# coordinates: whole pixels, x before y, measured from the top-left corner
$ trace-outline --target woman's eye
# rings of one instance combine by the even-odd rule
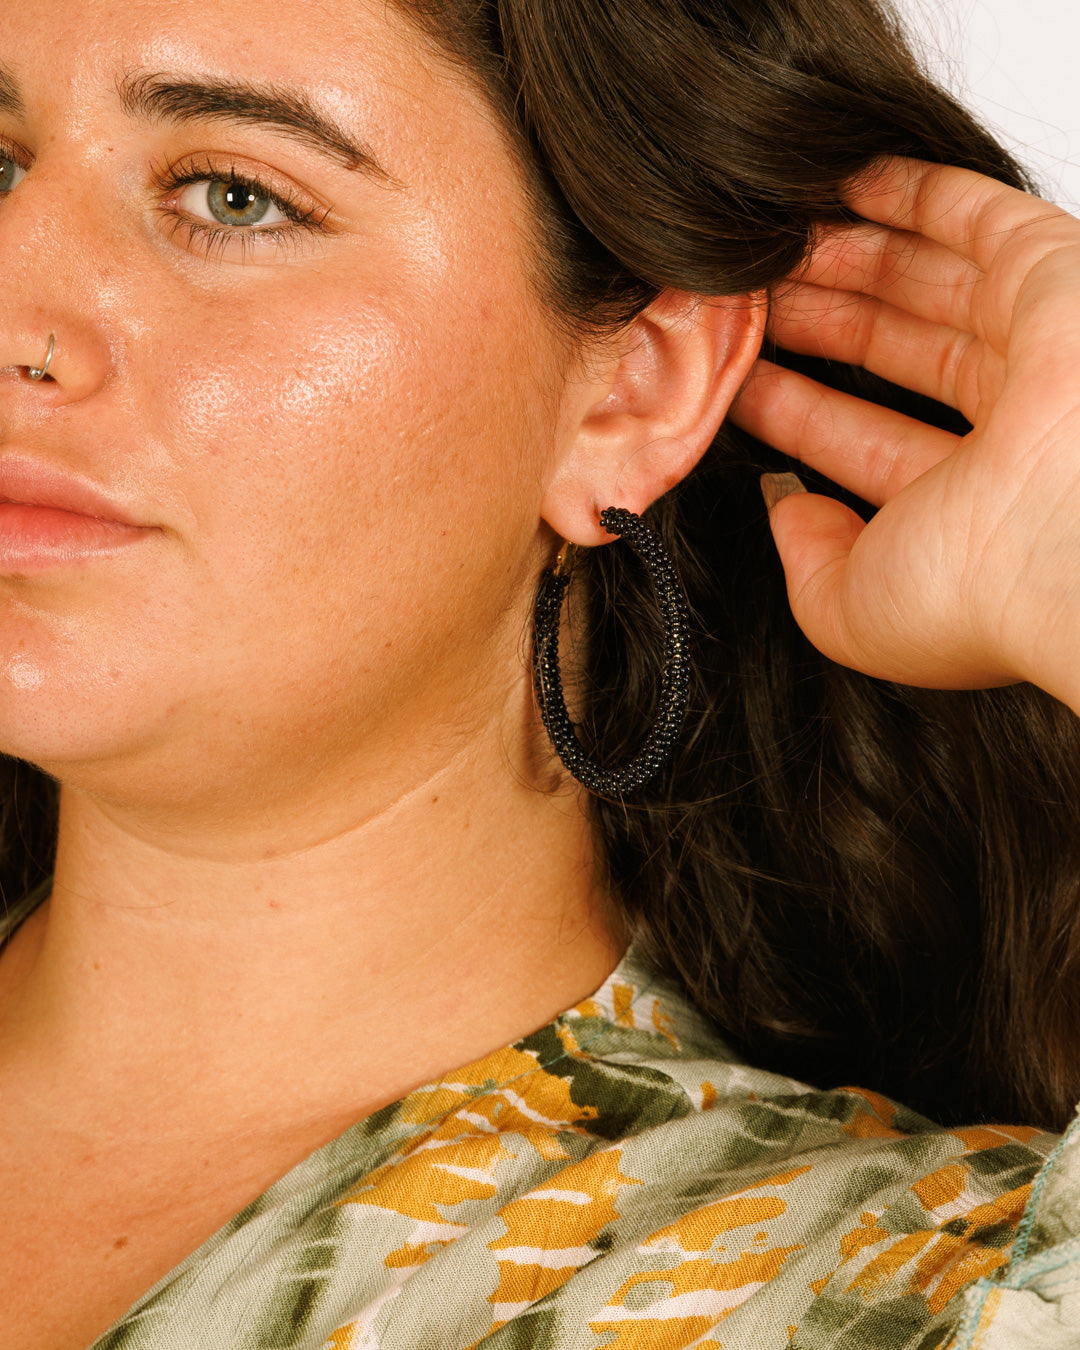
[[[273,197],[249,184],[234,180],[204,180],[188,184],[179,195],[177,203],[183,211],[194,217],[226,226],[245,227],[260,225],[277,225],[289,220]]]
[[[25,175],[26,171],[9,156],[0,152],[0,196],[9,193],[15,188]]]

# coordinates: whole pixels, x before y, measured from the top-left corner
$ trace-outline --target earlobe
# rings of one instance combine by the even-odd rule
[[[639,514],[689,473],[711,442],[760,350],[767,309],[764,295],[715,300],[667,290],[621,334],[615,352],[599,363],[592,378],[571,390],[560,429],[562,455],[544,496],[543,517],[561,537],[589,546],[611,541],[599,523],[599,511],[613,505]]]

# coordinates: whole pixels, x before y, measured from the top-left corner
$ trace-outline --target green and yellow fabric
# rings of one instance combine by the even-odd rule
[[[673,987],[657,979],[630,954],[597,993],[530,1036],[416,1091],[356,1125],[291,1171],[150,1291],[94,1346],[94,1350],[671,1350],[718,1345],[731,1350],[938,1350],[1011,1350],[1080,1347],[1080,1323],[1069,1324],[1070,1292],[1080,1287],[1080,1188],[1070,1181],[1074,1145],[1030,1129],[989,1127],[946,1131],[874,1094],[851,1089],[818,1091],[742,1064]],[[1023,1341],[1038,1314],[1041,1339]]]

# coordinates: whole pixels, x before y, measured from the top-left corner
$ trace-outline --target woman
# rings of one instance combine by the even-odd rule
[[[838,1064],[958,1111],[1019,1100],[1040,1123],[1059,1123],[1073,1089],[1069,983],[1054,984],[1047,1016],[1023,982],[1073,947],[1062,906],[1076,888],[1075,780],[1076,635],[1077,222],[1022,192],[1014,166],[912,66],[898,35],[865,0],[814,4],[471,4],[329,0],[271,15],[251,0],[51,6],[29,0],[0,15],[0,251],[6,262],[0,419],[0,745],[12,757],[0,1033],[4,1229],[0,1339],[6,1347],[883,1345],[1012,1344],[1068,1345],[1070,1235],[1069,1154],[1034,1129],[945,1130],[864,1090],[813,1091],[742,1060],[717,1034],[831,1089]],[[583,677],[585,754],[617,766],[648,732],[656,625],[647,578],[599,513],[652,508],[690,598],[697,672],[680,749],[635,798],[590,801],[550,751],[533,700],[528,628],[537,586],[565,541],[592,549],[575,569],[562,672]],[[758,478],[792,454],[880,511],[867,527],[842,502],[765,481],[795,616],[823,659],[782,619]],[[917,421],[799,374],[799,356],[856,363],[935,401]],[[996,1022],[1036,1036],[1032,1069],[995,1066],[971,1027],[997,1002]],[[941,688],[1033,682],[1049,693],[921,694],[881,680]],[[996,718],[1017,763],[978,762]],[[758,360],[772,294],[771,340],[793,354],[786,368]],[[706,454],[738,394],[733,420],[777,454],[732,431]],[[959,1056],[975,1056],[974,1086],[957,1079]]]

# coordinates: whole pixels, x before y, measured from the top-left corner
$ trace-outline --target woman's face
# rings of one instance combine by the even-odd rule
[[[69,505],[73,483],[101,493],[106,503],[77,509],[133,522],[127,529],[0,504],[0,530],[0,746],[104,793],[190,797],[219,776],[271,799],[347,773],[370,775],[372,758],[458,734],[519,681],[523,607],[542,537],[538,516],[567,359],[530,287],[529,225],[514,164],[486,107],[382,0],[323,0],[269,9],[258,0],[83,0],[70,6],[25,0],[0,12],[0,257],[5,289],[0,336],[0,499]],[[24,367],[42,364],[50,333],[57,339],[49,380],[31,382]]]

